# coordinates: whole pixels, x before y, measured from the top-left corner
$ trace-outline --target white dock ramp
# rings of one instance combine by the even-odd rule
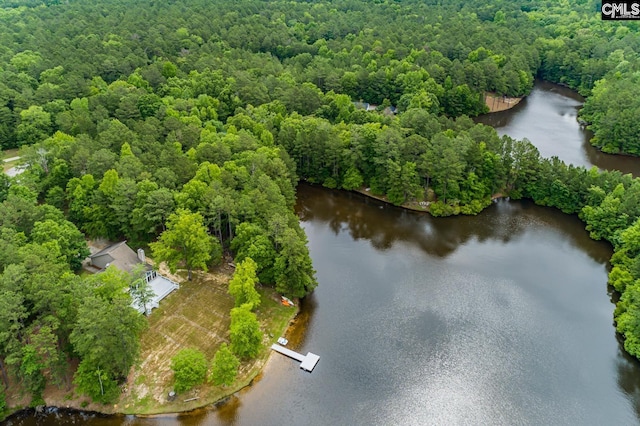
[[[306,356],[281,346],[277,344],[272,344],[271,349],[291,358],[301,362],[300,367],[306,371],[312,372],[320,358],[318,355],[309,352]]]

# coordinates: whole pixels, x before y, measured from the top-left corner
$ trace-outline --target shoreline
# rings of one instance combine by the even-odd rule
[[[44,397],[45,405],[31,407],[23,405],[9,407],[5,417],[0,417],[0,422],[23,417],[36,416],[41,413],[48,414],[60,412],[75,413],[100,417],[113,416],[117,417],[134,416],[140,418],[167,417],[183,415],[200,410],[207,410],[214,409],[220,404],[241,391],[251,386],[258,380],[271,359],[273,352],[270,348],[271,344],[276,342],[278,337],[288,335],[295,324],[300,312],[299,300],[294,309],[288,314],[288,318],[282,328],[275,328],[263,330],[267,342],[264,346],[263,352],[248,365],[246,376],[241,378],[222,392],[215,392],[216,386],[207,382],[193,389],[198,399],[189,401],[191,395],[182,395],[188,401],[175,403],[166,404],[169,401],[158,401],[147,411],[134,412],[141,407],[135,406],[128,410],[127,400],[128,392],[123,392],[119,400],[113,404],[104,405],[92,402],[83,406],[87,398],[83,395],[77,395],[72,399],[66,399],[64,395],[68,395],[70,391],[56,388],[52,385],[54,396]],[[124,384],[130,389],[136,384],[128,381]]]
[[[25,407],[11,413],[0,420],[2,422],[34,416],[58,413],[75,414],[101,418],[114,417],[124,418],[130,416],[141,419],[166,418],[175,418],[182,416],[193,414],[198,414],[202,410],[214,410],[230,398],[247,389],[253,385],[272,360],[273,351],[269,349],[269,353],[266,357],[255,369],[248,379],[248,382],[234,388],[229,393],[218,399],[212,400],[208,400],[200,405],[180,411],[171,411],[146,414],[139,414],[116,411],[111,412],[95,410],[89,410],[74,406],[65,406],[47,405],[35,407]],[[293,323],[299,312],[297,309],[295,315],[289,323]],[[292,324],[287,325],[288,330]]]
[[[405,203],[401,205],[396,205],[390,202],[384,195],[382,196],[375,195],[368,191],[364,187],[362,188],[351,191],[365,196],[369,198],[375,199],[391,206],[411,211],[423,213],[427,213],[434,217],[429,210],[429,206],[431,202],[422,202],[427,204],[421,204],[415,201],[409,203]],[[491,201],[504,198],[508,198],[508,196],[501,192],[497,192],[491,196]],[[345,191],[342,189],[337,189],[340,191]],[[459,216],[458,214],[453,216]]]

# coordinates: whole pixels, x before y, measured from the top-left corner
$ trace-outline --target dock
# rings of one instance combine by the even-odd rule
[[[272,344],[271,349],[284,355],[300,362],[300,368],[311,373],[318,362],[320,358],[318,355],[308,352],[306,356],[284,347],[277,344]]]

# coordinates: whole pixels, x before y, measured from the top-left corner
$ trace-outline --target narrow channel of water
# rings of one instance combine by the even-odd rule
[[[589,167],[595,166],[603,170],[619,170],[625,173],[631,173],[635,176],[640,176],[640,158],[606,154],[593,147],[589,142],[593,134],[580,125],[577,119],[577,113],[585,100],[573,90],[552,83],[537,81],[531,94],[510,110],[485,115],[477,118],[476,121],[495,127],[500,135],[506,134],[516,139],[529,139],[539,150],[542,156],[547,157],[556,156],[568,164]]]

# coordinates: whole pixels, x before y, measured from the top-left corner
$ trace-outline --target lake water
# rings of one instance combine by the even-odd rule
[[[529,139],[539,150],[541,155],[545,157],[556,156],[567,163],[590,168],[594,165],[603,170],[619,170],[625,173],[631,173],[635,176],[640,176],[640,158],[606,154],[593,147],[589,142],[593,134],[580,125],[577,119],[577,113],[585,100],[573,90],[552,83],[537,81],[531,94],[510,110],[485,115],[477,118],[476,121],[495,127],[500,135],[508,135],[516,139]]]
[[[525,202],[497,202],[476,217],[435,218],[391,207],[360,195],[303,185],[299,186],[297,210],[309,239],[309,246],[320,286],[305,302],[294,327],[289,332],[290,347],[303,353],[314,352],[322,357],[313,373],[303,372],[294,361],[275,353],[257,382],[216,408],[207,408],[188,414],[146,419],[131,417],[90,418],[64,415],[18,420],[11,424],[171,425],[360,425],[489,424],[493,425],[640,424],[640,363],[624,354],[612,323],[613,295],[606,283],[608,262],[612,252],[608,244],[590,240],[578,218]],[[561,126],[552,117],[569,127],[575,137],[574,121],[565,119],[561,112],[575,111],[577,100],[557,93],[564,89],[538,85],[529,99],[512,112],[511,124],[521,122],[532,104],[547,100],[546,110],[556,111],[546,119],[555,136]],[[583,148],[583,139],[562,142]],[[548,156],[532,135],[544,131],[537,130],[528,137]],[[537,113],[530,116],[533,128],[540,119]]]

